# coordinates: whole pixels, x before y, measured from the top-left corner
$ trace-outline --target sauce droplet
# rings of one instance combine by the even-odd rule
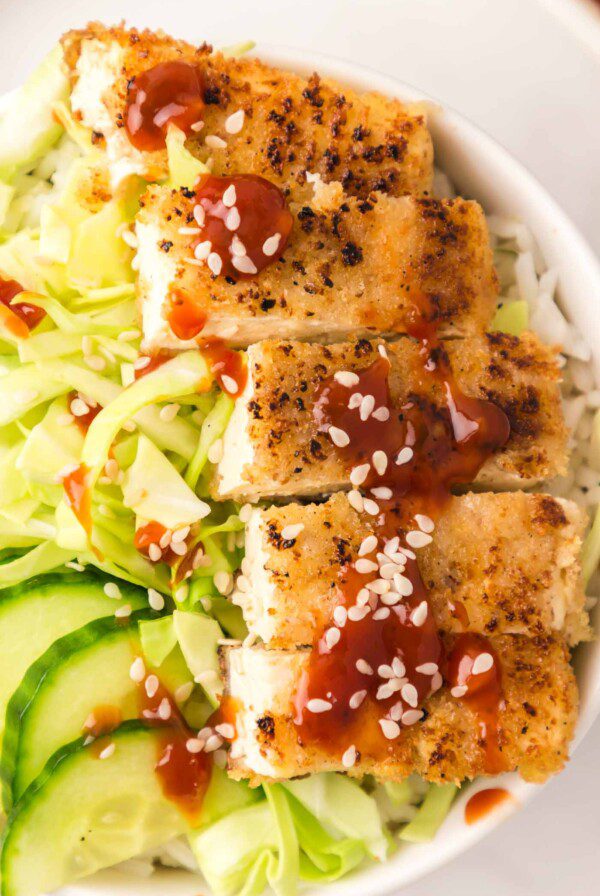
[[[92,528],[91,501],[91,495],[88,483],[89,470],[83,463],[63,477],[63,485],[67,503],[75,515],[77,519],[89,537],[91,536]]]
[[[234,399],[240,396],[244,390],[247,380],[247,366],[244,353],[229,348],[222,340],[211,340],[200,345],[200,350],[207,361],[221,389]]]
[[[92,422],[102,409],[102,405],[96,404],[94,407],[87,405],[88,409],[85,414],[73,415],[74,420],[83,435],[86,434]],[[80,397],[76,391],[73,391],[69,393],[67,404],[69,408],[72,401],[76,400]]]
[[[46,314],[43,308],[24,302],[11,304],[12,300],[21,293],[25,292],[24,288],[17,281],[10,279],[5,279],[0,276],[0,315],[8,330],[18,338],[27,338],[30,332],[42,321]]]
[[[471,825],[481,820],[496,808],[505,802],[512,799],[510,792],[503,788],[487,788],[479,791],[469,798],[465,807],[465,820],[467,824]]]
[[[95,738],[99,738],[112,732],[120,725],[123,720],[122,712],[119,707],[112,705],[106,705],[102,704],[95,707],[88,716],[84,724],[83,729],[84,734]]]
[[[204,75],[198,67],[182,61],[175,60],[161,63],[136,76],[129,84],[125,114],[125,126],[131,143],[140,151],[156,151],[165,148],[166,127],[171,123],[188,135],[193,131],[192,126],[201,120],[204,108]]]

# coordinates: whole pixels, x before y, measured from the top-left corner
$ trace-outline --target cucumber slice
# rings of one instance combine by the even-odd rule
[[[147,606],[147,595],[144,590],[125,583],[119,583],[123,600],[117,601],[107,597],[103,590],[105,580],[83,573],[43,575],[0,592],[0,740],[3,734],[6,706],[29,666],[57,639],[97,618],[113,615],[119,605],[127,603],[135,610]]]
[[[132,680],[129,673],[133,660],[142,654],[138,629],[139,621],[152,619],[158,615],[148,609],[133,614],[126,622],[110,617],[97,620],[57,640],[28,670],[8,705],[0,771],[3,784],[3,800],[6,811],[18,799],[32,780],[41,772],[49,758],[60,748],[81,736],[87,718],[101,707],[107,707],[115,714],[118,722],[139,717],[139,685]],[[158,672],[160,680],[172,692],[190,676],[186,668],[174,669],[166,663]]]
[[[135,721],[125,723],[110,736],[116,750],[109,758],[99,760],[97,746],[84,747],[81,740],[67,746],[52,758],[42,773],[27,790],[9,818],[3,841],[1,862],[2,896],[35,896],[52,891],[65,884],[159,846],[188,829],[188,823],[175,804],[164,796],[155,768],[167,729],[147,726]]]

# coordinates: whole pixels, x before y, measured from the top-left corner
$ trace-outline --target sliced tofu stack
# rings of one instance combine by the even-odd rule
[[[417,562],[439,630],[449,633],[467,630],[483,634],[562,635],[571,646],[590,636],[579,557],[586,522],[584,513],[575,503],[545,495],[516,492],[471,494],[452,498],[434,529],[432,542],[417,552]],[[313,644],[334,618],[334,609],[345,600],[340,588],[346,571],[361,557],[374,562],[373,581],[382,573],[376,568],[381,560],[393,571],[393,559],[384,557],[386,542],[372,537],[375,530],[372,516],[357,513],[340,492],[324,503],[304,505],[295,503],[263,509],[253,508],[246,529],[245,560],[233,599],[242,609],[249,630],[271,646],[288,647]],[[368,538],[370,550],[360,549]]]
[[[137,256],[138,282],[146,349],[179,348],[195,344],[177,338],[168,323],[172,301],[182,302],[207,319],[201,337],[224,336],[233,345],[243,346],[267,338],[335,340],[349,337],[404,332],[414,309],[414,295],[430,295],[429,317],[442,334],[460,334],[486,328],[496,308],[497,283],[485,219],[480,205],[470,201],[398,198],[376,193],[366,202],[334,192],[321,204],[290,206],[295,223],[284,253],[256,276],[235,281],[212,275],[206,263],[197,263],[193,248],[200,238],[194,215],[195,196],[153,185],[143,198],[136,225],[139,248]]]
[[[223,456],[216,471],[212,489],[213,497],[252,500],[261,497],[322,494],[349,487],[349,468],[327,434],[319,431],[314,419],[315,399],[323,382],[339,371],[356,372],[368,367],[378,356],[378,342],[361,341],[332,345],[268,341],[248,347],[248,378],[245,393],[238,399],[223,441]],[[509,441],[484,464],[476,480],[477,485],[492,488],[524,487],[565,471],[567,434],[562,414],[558,384],[559,372],[553,350],[541,344],[531,333],[518,338],[496,333],[462,340],[448,340],[445,344],[458,386],[470,397],[489,399],[503,409],[511,424]],[[392,405],[397,408],[413,398],[421,377],[422,363],[419,344],[407,338],[385,345],[391,365],[389,382]],[[445,408],[446,397],[438,387],[426,397]]]
[[[310,649],[271,649],[242,646],[222,649],[227,691],[236,710],[235,721],[236,734],[230,753],[230,774],[235,778],[249,778],[253,784],[325,771],[344,771],[358,777],[370,772],[380,779],[400,780],[414,772],[434,782],[461,781],[486,773],[486,754],[481,735],[481,720],[471,707],[444,687],[427,700],[427,715],[417,724],[403,728],[395,740],[377,737],[379,711],[375,701],[365,700],[356,714],[356,722],[329,743],[303,743],[298,734],[293,701],[310,659]],[[533,639],[512,635],[492,637],[493,648],[502,665],[504,702],[498,717],[498,738],[505,768],[519,771],[526,780],[539,782],[564,767],[577,715],[578,697],[575,679],[564,642],[546,636]],[[354,764],[349,767],[341,758],[352,745],[357,750]],[[451,646],[453,636],[447,637],[447,646]]]
[[[87,28],[68,32],[62,39],[66,64],[72,83],[71,105],[75,115],[104,143],[110,161],[121,177],[134,172],[154,181],[167,173],[166,151],[142,152],[132,147],[123,124],[130,81],[160,63],[176,60],[199,66],[205,81],[204,128],[190,141],[192,151],[204,160],[212,159],[214,174],[249,173],[261,175],[291,190],[298,199],[312,191],[306,185],[306,171],[321,174],[326,181],[340,180],[350,194],[365,196],[374,188],[396,194],[429,192],[432,183],[433,151],[423,105],[410,105],[376,94],[360,94],[314,75],[307,78],[273,68],[251,58],[229,58],[206,44],[196,47],[158,32],[130,30],[91,23]]]

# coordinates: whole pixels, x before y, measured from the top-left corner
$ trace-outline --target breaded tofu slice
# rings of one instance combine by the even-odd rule
[[[349,466],[326,433],[319,431],[313,415],[321,384],[337,372],[365,370],[378,356],[378,341],[359,340],[330,346],[286,341],[266,341],[247,348],[248,374],[246,389],[237,401],[223,440],[223,455],[215,473],[211,492],[216,499],[235,498],[239,500],[296,495],[311,496],[349,487]],[[477,486],[492,488],[524,487],[564,472],[566,464],[567,433],[562,414],[559,390],[560,375],[553,349],[543,345],[533,334],[524,333],[520,339],[505,334],[489,333],[479,337],[444,342],[458,386],[469,396],[491,400],[505,412],[512,428],[507,444],[487,460],[476,479]],[[385,345],[390,362],[389,386],[393,407],[400,407],[415,397],[423,367],[419,343],[406,338]],[[437,386],[428,397],[436,406],[445,407],[446,395]]]
[[[201,238],[188,232],[196,227],[194,196],[152,185],[144,197],[136,220],[138,284],[146,349],[181,348],[195,344],[178,339],[168,323],[173,300],[184,303],[208,319],[201,337],[225,336],[232,345],[243,346],[267,338],[333,340],[356,336],[405,333],[416,292],[430,296],[429,319],[446,335],[485,329],[496,309],[497,283],[484,213],[477,203],[461,199],[439,200],[372,194],[368,202],[334,193],[322,204],[304,205],[292,204],[293,228],[285,252],[257,275],[230,283],[224,275],[214,276],[205,263],[197,264],[192,247]]]
[[[543,494],[513,493],[473,493],[451,498],[435,528],[432,542],[417,552],[417,561],[438,629],[449,634],[466,630],[483,634],[562,635],[571,647],[590,636],[580,564],[580,550],[586,522],[584,512],[573,502]],[[358,553],[362,542],[377,531],[372,517],[355,512],[344,495],[339,492],[323,503],[305,505],[294,503],[262,509],[253,508],[246,526],[245,561],[232,600],[241,607],[249,630],[271,646],[287,648],[314,643],[332,621],[335,607],[345,601],[341,586],[345,570],[362,555],[372,559],[385,548],[381,538],[368,554]]]
[[[467,703],[451,695],[446,685],[426,701],[426,718],[408,727],[403,727],[399,736],[390,742],[373,736],[381,710],[374,703],[365,699],[348,731],[336,731],[335,743],[302,743],[295,722],[294,697],[309,661],[310,649],[273,650],[242,646],[222,649],[226,692],[234,709],[236,734],[229,756],[230,775],[236,779],[250,779],[252,785],[326,771],[344,771],[353,776],[372,774],[381,780],[401,780],[413,772],[432,782],[453,781],[457,783],[486,773],[487,764],[479,717]],[[498,716],[498,739],[506,770],[517,770],[526,781],[541,782],[564,767],[577,716],[578,702],[577,686],[565,644],[548,636],[532,639],[508,634],[490,639],[501,664],[504,702]],[[357,748],[356,763],[350,768],[344,767],[342,756],[351,743]]]
[[[205,78],[204,128],[187,143],[193,152],[205,161],[211,158],[214,174],[250,173],[268,177],[300,200],[307,193],[306,172],[321,174],[324,180],[341,180],[347,192],[365,197],[373,188],[396,194],[429,192],[432,184],[433,150],[423,105],[408,104],[373,93],[361,94],[314,74],[308,78],[272,68],[253,58],[229,58],[203,43],[199,48],[161,33],[91,23],[87,28],[68,32],[62,38],[65,60],[72,84],[71,106],[84,125],[93,130],[96,141],[103,141],[111,164],[118,168],[120,176],[137,173],[149,180],[159,180],[167,174],[166,151],[142,152],[132,147],[123,124],[129,85],[132,79],[160,63],[176,60],[199,66]],[[243,127],[233,127],[230,116],[243,112]]]

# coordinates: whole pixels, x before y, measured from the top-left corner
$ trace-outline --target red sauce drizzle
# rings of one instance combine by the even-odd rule
[[[332,425],[349,435],[348,446],[336,448],[349,470],[367,462],[371,466],[361,487],[364,497],[376,501],[376,514],[370,516],[379,544],[364,558],[377,564],[375,571],[359,574],[354,567],[357,557],[347,561],[339,582],[340,603],[353,613],[361,602],[361,589],[380,575],[381,553],[386,542],[398,535],[400,555],[408,545],[408,557],[399,561],[402,580],[392,588],[404,595],[385,613],[386,600],[368,591],[368,613],[359,621],[347,619],[334,646],[327,646],[327,629],[316,638],[306,671],[294,698],[295,720],[301,741],[339,744],[342,750],[353,743],[358,750],[380,750],[400,735],[401,726],[415,724],[422,716],[422,704],[429,695],[441,687],[445,652],[429,604],[414,552],[405,540],[407,531],[419,529],[414,514],[424,514],[435,522],[443,511],[455,485],[471,482],[486,459],[507,441],[511,428],[503,411],[489,402],[464,396],[455,381],[447,355],[426,315],[425,296],[415,310],[411,335],[419,340],[422,362],[417,371],[415,392],[403,407],[392,407],[388,383],[389,361],[381,356],[357,374],[359,382],[347,387],[332,377],[322,382],[317,395],[314,418],[318,431],[327,433]],[[486,762],[491,768],[496,764],[494,726],[501,697],[499,672],[490,674],[498,687],[485,688],[469,702],[486,727]],[[359,406],[348,407],[351,394],[373,395],[375,414],[362,421]],[[389,668],[395,661],[394,692],[379,690],[391,677],[377,674],[380,666]],[[372,461],[374,451],[383,451],[388,459],[386,470],[378,474]],[[332,707],[322,712],[309,710],[309,700],[326,700]],[[367,692],[358,709],[350,707],[350,700],[363,691]],[[357,670],[356,661],[364,659],[374,674]],[[424,664],[434,664],[437,671],[417,672]],[[390,491],[372,496],[370,489],[384,487]],[[492,652],[483,638],[479,652]]]
[[[88,483],[89,469],[83,464],[81,464],[63,478],[63,486],[65,493],[67,504],[71,508],[77,519],[89,537],[92,531],[91,498],[91,494]]]
[[[500,805],[512,798],[510,792],[503,788],[488,788],[479,791],[470,797],[465,807],[465,820],[467,824],[471,825],[479,821]]]
[[[458,636],[448,658],[446,677],[451,688],[466,687],[466,692],[459,698],[477,715],[480,732],[480,742],[484,745],[485,757],[485,771],[489,774],[497,774],[507,769],[499,739],[498,721],[499,713],[503,707],[503,697],[500,661],[487,638],[473,633],[465,633]],[[493,659],[493,664],[489,670],[474,675],[472,671],[475,659],[483,654],[490,654]]]
[[[216,269],[212,262],[212,255],[208,256],[207,263],[212,272],[236,279],[253,277],[279,258],[285,247],[292,229],[293,219],[284,195],[276,185],[258,175],[242,174],[226,177],[203,175],[196,188],[195,220],[199,223],[201,233],[192,244],[193,249],[209,241],[211,253],[221,259]]]
[[[203,73],[198,67],[182,61],[175,60],[158,64],[137,76],[129,83],[125,115],[125,127],[131,143],[140,151],[155,151],[164,149],[167,126],[171,123],[175,125],[187,135],[192,134],[192,125],[202,120],[205,105],[204,98],[205,85]]]
[[[99,738],[112,732],[120,725],[123,720],[121,709],[113,705],[106,705],[102,704],[95,707],[89,715],[84,723],[83,730],[84,735],[91,736],[95,738]]]
[[[174,353],[165,350],[161,350],[149,356],[151,360],[144,367],[134,368],[134,379],[137,380],[159,368],[174,357]]]
[[[93,407],[88,406],[88,410],[86,414],[77,416],[73,415],[74,420],[83,435],[85,435],[94,419],[100,412],[103,408],[98,404]],[[67,404],[70,406],[71,402],[78,397],[78,393],[75,390],[69,393]]]
[[[169,325],[175,336],[179,339],[187,341],[194,339],[203,329],[208,319],[206,312],[189,296],[176,288],[171,291],[169,298],[169,307],[167,315]]]
[[[43,309],[26,302],[11,304],[14,298],[25,290],[17,281],[0,277],[0,315],[8,330],[18,338],[27,338],[30,332],[42,321],[46,314]]]
[[[240,396],[244,390],[247,380],[247,367],[245,355],[228,347],[223,341],[214,339],[200,345],[200,350],[207,361],[221,389],[234,398]]]

